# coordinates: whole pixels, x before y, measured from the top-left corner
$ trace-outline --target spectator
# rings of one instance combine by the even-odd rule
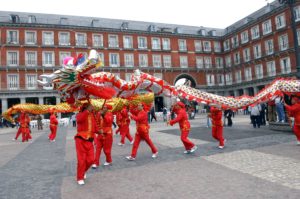
[[[260,104],[256,104],[258,105],[251,105],[250,107],[250,111],[251,123],[252,123],[254,128],[256,128],[256,125],[259,129],[260,127],[260,114],[261,108]]]
[[[285,115],[283,101],[283,94],[280,95],[275,98],[275,100],[276,112],[278,117],[277,122],[285,122]]]
[[[163,110],[163,121],[166,122],[167,120],[167,109],[164,105]]]
[[[153,105],[150,111],[151,117],[150,122],[151,120],[151,123],[154,118],[156,122],[157,120],[155,113],[155,109]]]
[[[232,119],[231,119],[233,115],[233,111],[229,109],[224,111],[225,118],[227,118],[227,126],[230,126],[231,128],[232,124]]]

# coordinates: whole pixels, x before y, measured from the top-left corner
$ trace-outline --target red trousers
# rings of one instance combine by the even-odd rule
[[[76,139],[75,137],[75,141],[77,156],[77,180],[83,180],[86,172],[90,167],[93,163],[94,159],[94,149],[93,142],[87,141],[77,137]]]
[[[129,130],[129,126],[125,125],[127,126],[122,126],[118,129],[120,129],[121,140],[120,143],[125,144],[125,136],[131,143],[133,139],[131,135],[130,134]]]
[[[212,126],[212,135],[215,139],[219,141],[219,146],[224,146],[223,130],[223,126]]]
[[[190,149],[194,147],[194,143],[189,140],[188,137],[189,131],[182,131],[181,134],[181,140],[184,145],[185,149],[188,150],[192,150]]]
[[[156,153],[157,152],[157,148],[154,145],[149,136],[149,133],[143,133],[137,132],[135,135],[132,151],[131,157],[135,158],[136,157],[138,148],[141,140],[143,140],[148,144],[151,149],[152,153]]]
[[[15,139],[16,141],[22,132],[21,129],[22,128],[19,128],[16,134]]]
[[[95,163],[98,167],[100,164],[100,157],[102,149],[103,149],[104,153],[106,157],[106,162],[111,163],[112,163],[112,158],[111,153],[113,141],[113,137],[112,134],[103,134],[105,135],[99,134],[96,139],[96,151],[94,161],[94,165]]]
[[[300,143],[300,126],[298,125],[294,125],[294,126],[293,130],[297,139],[297,141],[299,141]]]
[[[49,137],[49,140],[54,140],[56,138],[57,126],[54,126],[50,125],[50,130],[51,132],[48,137]]]
[[[30,129],[28,128],[20,128],[20,132],[22,133],[22,142],[28,141],[30,138],[31,140]]]

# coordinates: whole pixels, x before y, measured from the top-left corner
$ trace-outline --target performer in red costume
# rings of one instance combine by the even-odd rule
[[[30,132],[30,126],[29,128],[30,123],[30,119],[28,115],[28,114],[23,111],[22,110],[19,118],[20,126],[17,133],[15,137],[15,139],[16,141],[18,137],[21,133],[22,135],[22,142],[29,141],[27,140],[31,139]]]
[[[210,112],[209,117],[211,118],[212,122],[212,135],[215,139],[219,141],[219,145],[218,148],[222,149],[224,148],[224,144],[226,140],[223,137],[223,129],[222,114],[222,110],[216,107],[212,106],[210,108]]]
[[[83,185],[85,184],[84,180],[87,176],[85,174],[92,164],[93,164],[94,160],[94,147],[93,143],[94,135],[98,130],[93,112],[93,107],[90,103],[86,103],[82,105],[81,110],[77,115],[76,117],[77,125],[77,133],[74,138],[75,140],[76,149],[77,155],[77,181],[79,185]]]
[[[121,138],[120,143],[118,143],[118,145],[123,146],[125,143],[125,137],[129,140],[132,145],[133,143],[133,139],[131,135],[130,134],[129,127],[130,123],[130,119],[128,113],[127,107],[125,105],[124,107],[120,113],[120,120],[118,125],[119,127]]]
[[[170,124],[172,127],[175,123],[179,123],[180,128],[181,132],[181,140],[186,150],[183,152],[186,154],[195,152],[197,150],[197,146],[195,146],[195,144],[188,139],[188,137],[190,130],[190,123],[189,123],[187,114],[185,109],[185,105],[181,102],[177,102],[174,106],[173,104],[173,111],[176,113],[177,117],[172,120],[171,120],[167,123]]]
[[[293,130],[295,134],[297,141],[297,145],[300,145],[300,101],[299,97],[295,96],[293,96],[292,99],[292,105],[290,105],[284,104],[287,111],[288,111],[288,115],[291,117],[294,117],[294,121]]]
[[[158,151],[157,149],[150,138],[149,133],[149,129],[150,127],[148,123],[148,115],[146,111],[144,109],[146,105],[145,105],[141,103],[137,105],[137,115],[133,115],[132,113],[129,113],[130,118],[136,121],[136,125],[137,131],[135,135],[132,151],[131,156],[127,156],[126,158],[131,161],[135,160],[137,153],[138,148],[141,140],[143,140],[148,144],[151,149],[152,153],[152,158],[156,158],[158,155]]]
[[[56,114],[52,111],[51,110],[50,121],[50,130],[51,132],[48,137],[50,141],[51,142],[55,142],[56,135],[57,131],[58,121],[56,117]]]
[[[112,164],[111,149],[112,151],[113,135],[112,127],[113,119],[113,114],[107,110],[112,108],[112,107],[108,105],[104,105],[102,109],[96,119],[100,119],[99,126],[100,131],[99,132],[96,139],[96,151],[94,163],[91,168],[97,168],[100,164],[100,157],[102,148],[106,157],[106,161],[103,166],[107,166]]]

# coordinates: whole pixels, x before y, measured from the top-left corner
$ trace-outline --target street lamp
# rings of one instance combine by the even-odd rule
[[[297,36],[296,26],[295,22],[294,5],[296,2],[296,0],[279,0],[277,1],[281,4],[288,5],[290,9],[291,17],[291,25],[293,33],[294,46],[295,50],[296,62],[296,76],[299,80],[300,78],[300,63],[299,46]]]

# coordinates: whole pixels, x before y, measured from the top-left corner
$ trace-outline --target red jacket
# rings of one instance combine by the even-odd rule
[[[296,103],[296,104],[289,106],[291,105],[286,105],[285,108],[286,108],[288,112],[291,117],[294,117],[294,124],[298,126],[300,126],[300,103]]]
[[[137,121],[136,122],[137,130],[138,133],[148,133],[149,127],[150,129],[148,122],[148,115],[146,111],[142,110],[136,115],[137,116],[133,115],[131,116],[133,120]]]
[[[84,110],[83,112],[79,112],[76,117],[77,125],[77,133],[75,137],[80,137],[86,140],[90,140],[94,138],[94,133],[98,130],[96,124],[95,119],[93,113],[88,111],[89,110]]]
[[[212,126],[221,126],[223,125],[222,118],[222,110],[219,109],[215,107],[211,106],[210,111],[212,122]]]
[[[174,109],[172,110],[176,113],[177,117],[169,122],[171,126],[176,123],[178,122],[180,127],[181,131],[189,131],[190,129],[190,123],[189,123],[187,114],[184,108],[180,108],[182,109]]]
[[[51,125],[56,126],[58,125],[58,121],[55,115],[53,114],[51,114],[50,119],[50,125],[53,126]]]
[[[113,118],[113,114],[110,112],[106,112],[104,116],[100,116],[102,117],[102,127],[103,133],[110,134],[112,133],[112,128]]]

